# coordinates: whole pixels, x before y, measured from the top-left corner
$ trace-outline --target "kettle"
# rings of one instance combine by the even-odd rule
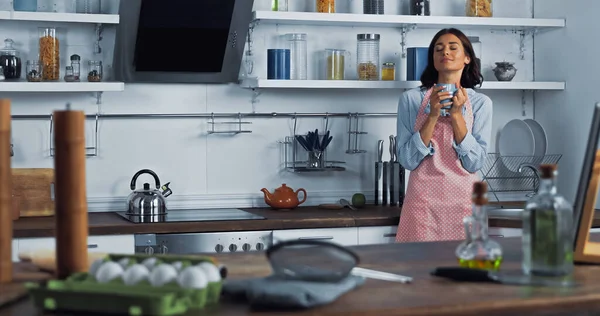
[[[142,169],[135,174],[132,179],[130,185],[131,192],[127,200],[128,209],[126,215],[133,216],[148,216],[165,215],[167,212],[165,198],[172,194],[170,187],[169,189],[170,182],[161,187],[160,181],[156,173],[149,169]],[[149,183],[143,183],[143,189],[136,190],[136,182],[138,177],[143,174],[148,174],[152,175],[155,181],[155,188],[151,188]]]

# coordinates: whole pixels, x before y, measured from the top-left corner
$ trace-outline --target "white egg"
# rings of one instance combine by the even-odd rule
[[[134,285],[138,283],[143,280],[147,280],[149,276],[150,272],[144,265],[139,264],[135,264],[127,268],[124,273],[122,277],[123,280],[126,285]]]
[[[209,262],[203,262],[196,265],[197,267],[201,268],[204,272],[207,278],[207,281],[212,283],[213,282],[217,282],[221,281],[221,277],[219,269],[213,264]]]
[[[152,270],[153,268],[156,264],[157,260],[155,257],[151,257],[144,260],[143,260],[141,264],[145,266],[148,270]]]
[[[121,277],[124,271],[122,267],[117,263],[109,261],[102,264],[98,269],[96,276],[96,280],[101,283],[106,283],[111,281],[117,278]]]
[[[104,259],[96,259],[91,265],[88,271],[88,274],[94,276],[96,276],[98,270],[100,266],[104,263]]]
[[[184,288],[188,288],[201,289],[206,288],[208,281],[204,272],[202,269],[196,266],[191,266],[184,269],[177,277],[177,281],[180,286]]]
[[[178,271],[180,271],[182,269],[183,265],[183,263],[179,261],[175,262],[174,261],[171,265]]]
[[[160,264],[151,271],[149,278],[150,283],[154,286],[161,286],[165,284],[176,280],[177,276],[177,271],[172,265],[168,264]]]
[[[128,258],[123,258],[118,261],[119,265],[120,265],[125,269],[126,269],[130,261],[130,259]]]

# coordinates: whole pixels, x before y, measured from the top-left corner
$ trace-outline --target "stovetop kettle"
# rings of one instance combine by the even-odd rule
[[[135,174],[131,180],[130,187],[132,191],[127,200],[128,209],[126,214],[130,216],[155,216],[164,215],[167,213],[166,202],[166,198],[173,193],[169,187],[170,182],[161,187],[159,178],[156,173],[149,169],[142,169]],[[137,178],[143,174],[150,174],[155,179],[155,188],[151,188],[149,183],[143,183],[143,189],[136,189]]]

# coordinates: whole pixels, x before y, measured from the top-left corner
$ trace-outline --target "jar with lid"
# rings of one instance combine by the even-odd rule
[[[345,80],[345,71],[347,66],[346,59],[351,54],[347,50],[341,49],[325,49],[324,54],[324,78],[327,80]]]
[[[28,82],[41,82],[42,80],[42,75],[43,71],[42,64],[37,60],[28,60],[26,66],[26,78]]]
[[[99,82],[102,80],[103,70],[102,63],[103,62],[99,61],[90,60],[88,63],[88,77],[87,75],[88,82]]]
[[[20,79],[21,75],[22,63],[17,50],[13,47],[14,41],[11,39],[5,39],[4,43],[5,47],[0,50],[0,64],[3,68],[3,72],[5,79],[10,80]]]
[[[384,14],[384,0],[363,0],[363,14],[375,14],[380,15]]]
[[[75,7],[76,13],[97,14],[101,13],[101,1],[99,0],[76,0],[76,4]]]
[[[288,11],[288,0],[272,0],[272,5],[271,7],[272,11]]]
[[[39,29],[40,36],[39,41],[39,57],[42,64],[42,71],[43,69],[42,77],[44,81],[54,81],[59,80],[60,68],[60,47],[55,28],[46,27]]]
[[[71,65],[73,73],[74,81],[80,81],[80,56],[76,54],[72,54],[70,58],[71,62]]]
[[[384,62],[382,68],[382,73],[381,77],[383,81],[394,81],[395,79],[395,63],[393,62]]]
[[[320,13],[335,13],[335,0],[316,0],[316,11]]]
[[[379,61],[380,39],[380,34],[357,34],[357,66],[358,80],[379,80]]]
[[[411,15],[425,16],[429,16],[431,15],[430,10],[430,0],[410,0],[409,13]]]
[[[473,17],[492,17],[493,13],[492,0],[466,0],[466,16]]]
[[[290,33],[284,35],[287,42],[287,46],[290,50],[290,80],[307,80],[307,34],[303,33]]]
[[[64,80],[66,82],[75,82],[75,79],[73,73],[73,67],[71,66],[66,66]]]

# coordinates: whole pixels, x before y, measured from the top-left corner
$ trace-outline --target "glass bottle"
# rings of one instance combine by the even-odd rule
[[[307,80],[307,34],[303,33],[291,33],[284,36],[287,42],[287,45],[290,50],[290,80]]]
[[[42,73],[43,71],[42,66],[40,62],[36,60],[28,60],[26,66],[26,78],[28,82],[41,82],[42,80]]]
[[[379,80],[379,58],[380,34],[357,34],[357,71],[359,80]]]
[[[11,39],[4,39],[5,47],[0,50],[0,64],[3,68],[5,79],[10,80],[20,79],[21,75],[22,65],[21,59],[17,50],[13,47],[14,41]]]
[[[71,66],[72,68],[74,81],[80,81],[80,56],[76,54],[73,55],[72,54],[70,58],[71,62]]]
[[[320,13],[335,13],[335,0],[316,0],[316,11]]]
[[[272,8],[271,6],[272,11],[288,11],[288,0],[272,0]]]
[[[538,193],[527,202],[523,214],[523,232],[522,237],[523,257],[522,268],[524,273],[528,275],[555,276],[562,276],[570,274],[573,270],[573,243],[572,238],[573,220],[572,216],[573,212],[572,206],[568,201],[558,194],[555,181],[558,167],[554,164],[542,164],[540,168],[540,181]]]
[[[59,80],[60,70],[60,44],[56,34],[56,28],[40,28],[39,49],[39,58],[42,64],[43,69],[42,77],[44,81],[54,81]]]
[[[503,254],[501,246],[495,241],[489,238],[488,233],[488,218],[486,206],[488,202],[487,191],[487,182],[475,182],[473,186],[472,205],[472,215],[464,218],[463,222],[465,226],[466,238],[457,248],[455,252],[461,267],[477,269],[498,270],[502,262]]]
[[[88,69],[89,67],[88,73],[88,77],[87,75],[88,82],[100,82],[102,79],[103,70],[102,63],[101,61],[96,61],[92,60],[88,62]]]
[[[493,11],[492,0],[466,0],[466,16],[473,17],[493,17]]]

